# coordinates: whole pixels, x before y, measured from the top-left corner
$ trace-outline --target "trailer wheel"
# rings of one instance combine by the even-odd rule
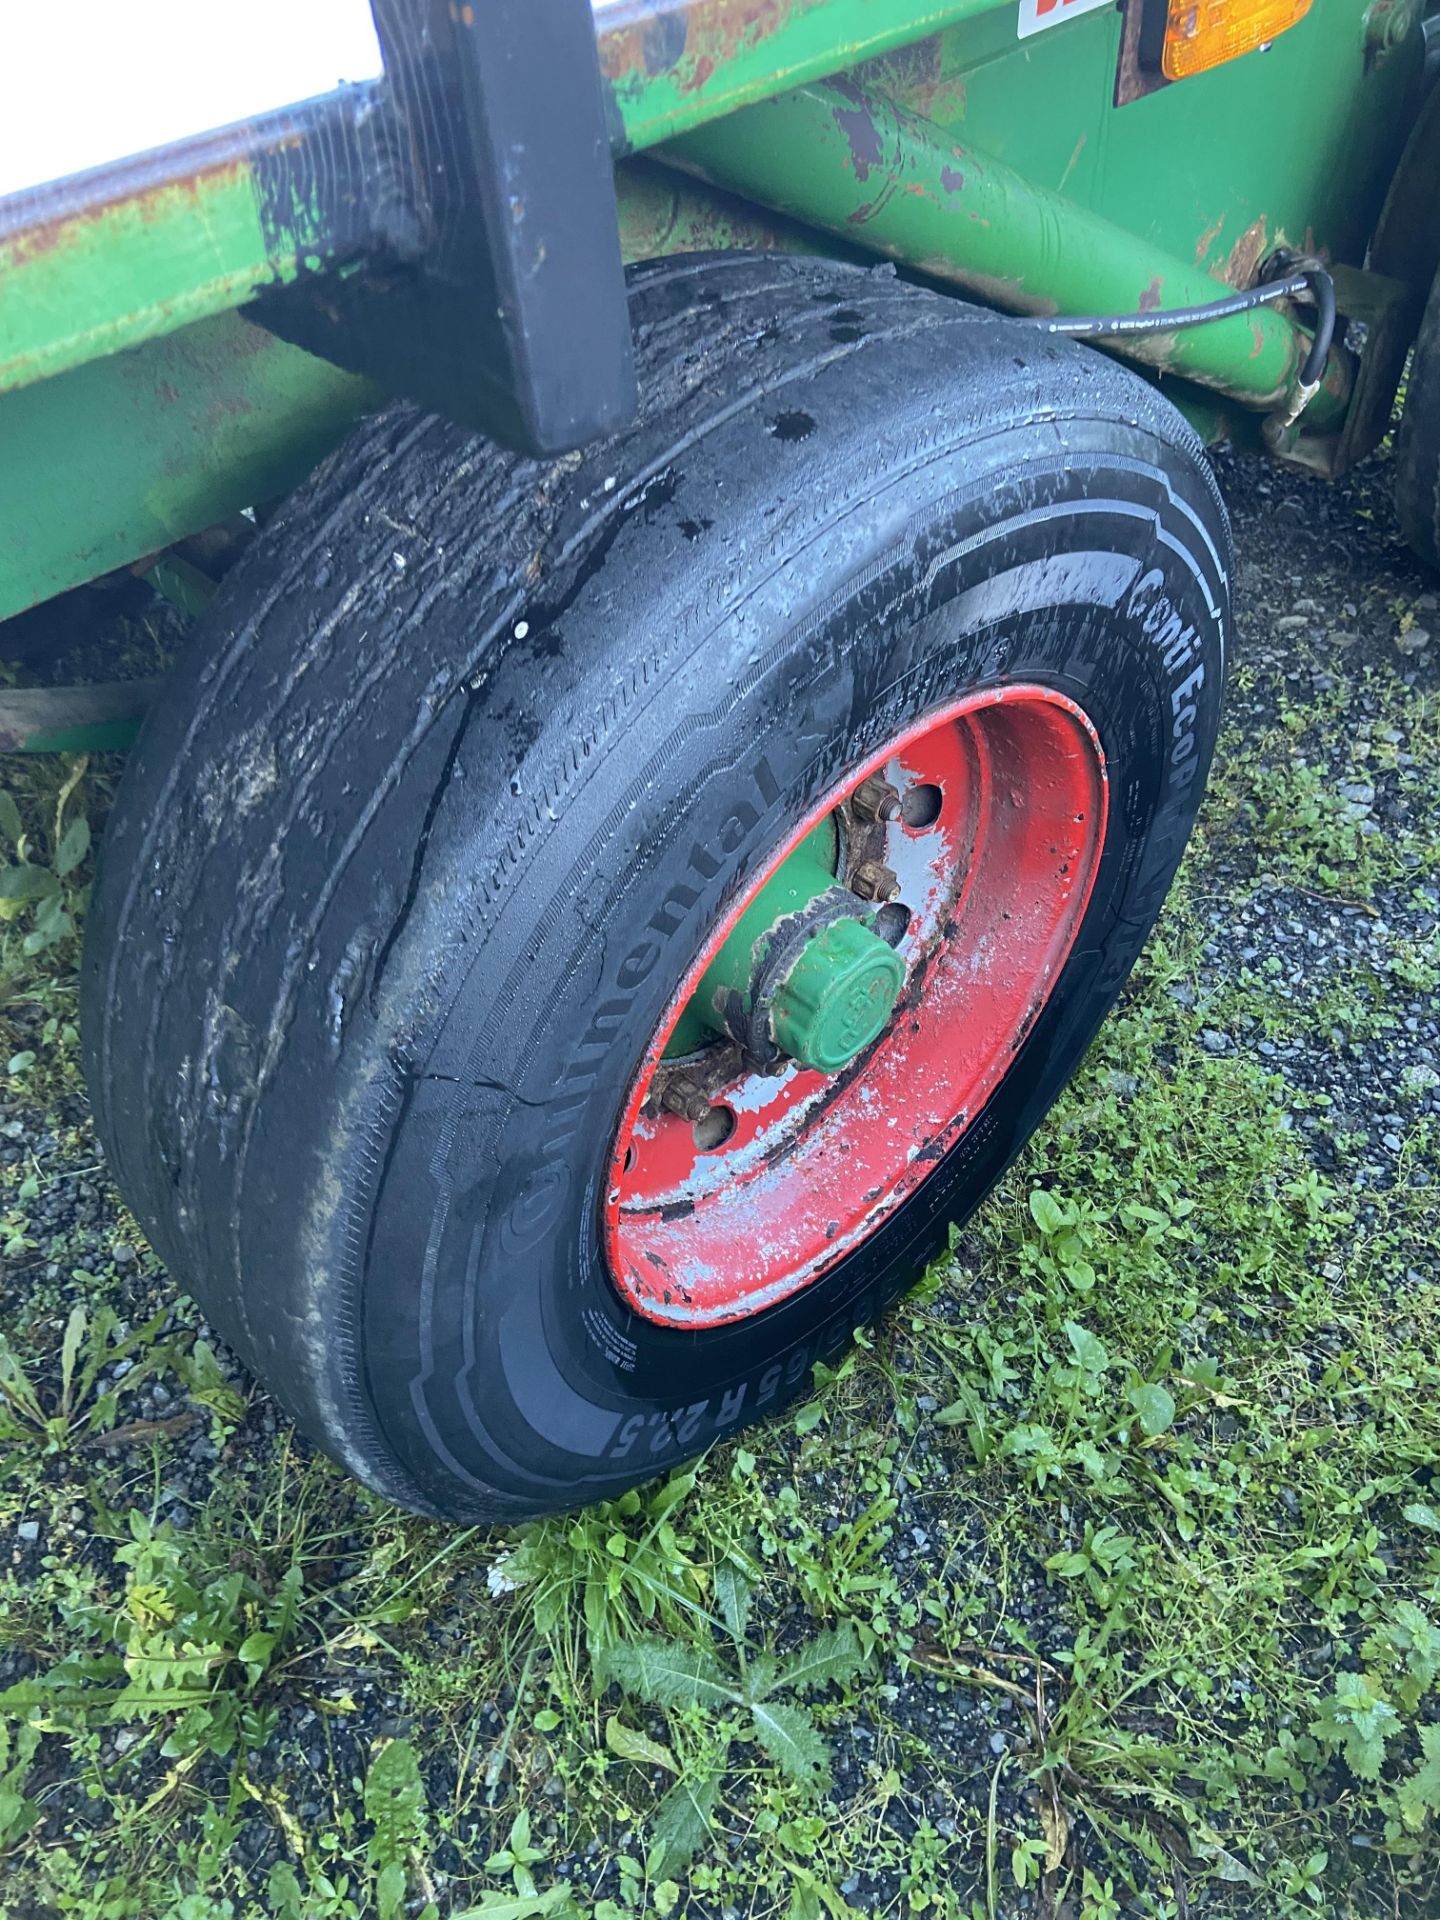
[[[1417,556],[1431,567],[1440,571],[1440,275],[1436,276],[1413,349],[1400,427],[1396,439],[1395,485],[1397,513],[1404,538]]]
[[[635,427],[586,455],[530,464],[407,409],[372,420],[305,486],[226,581],[203,636],[136,747],[105,848],[85,967],[88,1066],[102,1140],[121,1190],[174,1273],[311,1436],[373,1487],[418,1510],[463,1519],[519,1517],[616,1494],[803,1392],[814,1367],[915,1278],[1040,1122],[1119,992],[1171,882],[1199,802],[1218,720],[1229,559],[1225,514],[1197,439],[1148,385],[1092,352],[863,269],[731,254],[640,269],[632,288],[644,407]]]

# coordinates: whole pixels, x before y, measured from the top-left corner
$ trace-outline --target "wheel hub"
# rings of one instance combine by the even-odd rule
[[[788,1057],[825,1074],[837,1074],[875,1040],[887,1024],[904,980],[904,965],[894,950],[857,918],[837,919],[810,939],[775,991],[771,1017],[775,1042]]]
[[[700,978],[665,1051],[671,1060],[725,1038],[739,1046],[748,1068],[775,1073],[791,1060],[825,1073],[838,1073],[883,1031],[904,979],[904,966],[889,943],[874,930],[879,907],[836,879],[842,865],[843,829],[838,811],[821,822],[757,889]]]
[[[755,1314],[804,1286],[865,1239],[937,1167],[1007,1073],[1057,980],[1085,912],[1104,839],[1107,802],[1103,753],[1093,727],[1075,704],[1051,689],[1018,684],[971,695],[910,728],[814,810],[717,930],[677,992],[635,1079],[616,1138],[603,1217],[611,1278],[632,1310],[668,1326],[709,1327]]]

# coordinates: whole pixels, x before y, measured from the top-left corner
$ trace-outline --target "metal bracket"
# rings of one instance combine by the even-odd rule
[[[265,294],[248,311],[281,337],[533,455],[564,452],[623,425],[634,414],[635,388],[627,302],[593,18],[589,0],[485,0],[483,5],[451,5],[448,0],[372,0],[386,71],[376,116],[361,132],[368,158],[364,185],[381,252],[364,273],[315,273],[289,289]],[[326,154],[304,155],[307,173],[324,193]],[[293,180],[270,184],[293,194]]]
[[[1355,373],[1350,403],[1338,429],[1325,433],[1304,433],[1303,393],[1288,418],[1278,413],[1264,423],[1263,436],[1267,448],[1280,462],[1335,479],[1375,449],[1389,427],[1394,397],[1414,330],[1409,314],[1409,292],[1405,284],[1374,272],[1336,266],[1331,269],[1340,319],[1339,334],[1353,344]]]
[[[1165,0],[1147,5],[1145,0],[1121,0],[1122,23],[1113,102],[1117,108],[1144,98],[1172,84],[1161,71],[1152,42],[1163,32],[1166,9]]]

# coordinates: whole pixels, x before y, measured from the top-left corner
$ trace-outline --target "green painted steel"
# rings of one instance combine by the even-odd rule
[[[1399,50],[1380,62],[1367,54],[1362,26],[1367,0],[1314,0],[1307,16],[1268,47],[1117,109],[1112,104],[1123,23],[1117,9],[1098,10],[1022,41],[1016,38],[1012,8],[989,12],[863,69],[864,86],[899,101],[1047,189],[1236,286],[1247,283],[1257,264],[1279,243],[1322,250],[1335,260],[1359,266],[1416,110],[1423,41],[1416,16]]]
[[[706,970],[685,1008],[666,1048],[667,1057],[690,1052],[725,1030],[717,1006],[717,996],[739,995],[748,1008],[752,975],[776,920],[806,907],[817,895],[834,886],[839,844],[834,820],[823,819],[758,890]]]
[[[154,190],[147,198],[122,200],[100,215],[80,214],[40,232],[20,232],[0,243],[0,282],[8,291],[0,307],[0,392],[23,386],[233,307],[270,276],[249,168],[238,162],[202,179]]]
[[[1367,63],[1358,0],[1316,0],[1310,16],[1271,48],[1116,112],[1109,106],[1120,28],[1115,13],[1094,13],[1018,43],[1013,5],[971,0],[679,0],[662,15],[647,5],[616,7],[599,22],[600,59],[614,97],[617,152],[638,149],[708,124],[712,140],[730,137],[714,123],[737,108],[866,59],[879,92],[894,92],[1024,175],[1144,238],[1217,266],[1240,248],[1252,267],[1260,239],[1314,233],[1353,261],[1405,120],[1405,95],[1418,59],[1417,34],[1392,59]],[[183,178],[165,181],[157,164],[122,169],[99,198],[81,194],[69,211],[26,220],[24,198],[0,229],[0,391],[55,373],[243,303],[256,291],[323,263],[319,216],[293,206],[283,227],[263,221],[252,164],[234,138],[220,135],[185,152]],[[1215,128],[1225,127],[1224,165],[1216,165]],[[800,157],[802,176],[824,162]]]
[[[855,899],[856,916],[831,922],[809,940],[776,988],[773,1004],[774,1038],[782,1050],[798,1063],[828,1074],[839,1072],[877,1037],[887,1023],[904,980],[904,965],[896,952],[861,919],[869,910]],[[779,922],[835,889],[838,848],[835,821],[827,817],[804,839],[757,891],[702,976],[666,1047],[667,1058],[688,1053],[726,1031],[722,1008],[736,996],[749,1011],[756,969],[763,965]]]
[[[161,683],[157,678],[77,686],[0,689],[0,752],[108,752],[129,746]]]
[[[278,340],[237,316],[223,313],[170,336],[0,397],[0,524],[6,533],[0,567],[0,618],[162,549],[244,507],[276,496],[296,484],[376,396],[370,385]]]
[[[946,135],[936,124],[858,88],[823,85],[801,88],[743,111],[718,127],[700,129],[664,148],[665,157],[751,199],[863,244],[1013,312],[1033,314],[1135,312],[1203,303],[1232,291],[1206,273],[1031,181],[994,157]],[[1228,394],[1260,410],[1278,409],[1291,394],[1309,339],[1285,315],[1267,309],[1190,329],[1124,341],[1125,353],[1153,367]],[[1319,426],[1340,416],[1350,381],[1342,355],[1336,354],[1306,417]]]
[[[824,1073],[837,1073],[877,1037],[888,1021],[904,979],[904,965],[893,949],[861,920],[869,911],[855,898],[856,916],[829,923],[810,939],[774,991],[773,1020],[775,1041],[790,1058]],[[753,982],[771,947],[777,924],[836,888],[838,841],[833,817],[821,821],[756,892],[702,976],[665,1050],[668,1058],[687,1053],[726,1032],[723,1009],[736,996],[749,1011]]]
[[[188,143],[168,158],[179,173],[167,179],[164,154],[122,164],[93,187],[85,182],[18,195],[0,214],[0,394],[33,383],[243,304],[262,288],[285,284],[324,264],[321,213],[291,197],[284,220],[263,218],[256,175],[240,129]],[[271,140],[283,144],[290,122],[283,114],[271,121]]]
[[[1163,261],[1166,300],[1211,290],[1198,264],[1235,283],[1282,237],[1358,260],[1411,112],[1417,35],[1385,62],[1366,61],[1361,0],[1316,0],[1309,17],[1270,48],[1118,110],[1111,106],[1119,17],[1097,11],[1020,43],[1014,5],[968,0],[671,0],[662,10],[635,0],[601,16],[599,48],[614,96],[617,151],[682,133],[688,159],[827,233],[637,160],[619,166],[622,243],[627,260],[713,245],[893,251],[1004,303],[1021,279],[1025,301],[1088,309],[1142,303],[1152,290],[1138,263]],[[265,229],[251,163],[230,135],[191,148],[185,178],[166,182],[159,163],[125,170],[94,194],[36,223],[10,205],[0,226],[0,390],[0,501],[0,617],[136,558],[292,484],[375,397],[364,383],[259,332],[226,310],[320,259],[318,228],[302,206]],[[902,142],[900,188],[866,197],[827,89],[717,117],[865,57],[865,84],[907,102],[978,161],[958,219],[922,141]],[[1263,408],[1283,388],[1297,339],[1279,315],[1208,328],[1171,343],[1167,362]],[[1213,435],[1221,420],[1213,398],[1176,383],[1175,398]],[[1317,402],[1307,426],[1334,416],[1334,394]],[[889,131],[915,125],[892,112]]]
[[[158,593],[189,618],[195,618],[205,611],[217,590],[218,582],[177,552],[167,552],[144,572],[144,576]]]
[[[271,336],[234,313],[219,313],[175,332],[0,396],[0,522],[7,536],[0,553],[0,619],[159,549],[292,487],[378,397],[371,385]],[[621,237],[627,261],[675,252],[742,246],[816,250],[800,229],[642,160],[620,168]]]
[[[34,754],[119,752],[127,750],[134,742],[140,730],[141,721],[137,719],[115,723],[93,723],[48,733],[31,735],[19,746],[11,750]]]
[[[650,159],[637,157],[619,162],[616,169],[617,195],[622,254],[627,263],[687,252],[743,248],[829,256],[858,261],[866,259],[863,249],[759,208],[739,198],[690,179]]]
[[[1310,16],[1271,48],[1117,111],[1110,106],[1121,24],[1115,12],[1094,13],[1018,42],[1013,4],[976,0],[683,0],[658,16],[650,5],[616,7],[599,22],[599,55],[613,95],[616,152],[642,150],[807,81],[868,61],[869,85],[904,100],[1027,176],[1144,238],[1212,266],[1254,264],[1260,239],[1315,237],[1355,263],[1407,118],[1406,97],[1419,61],[1418,31],[1393,58],[1367,62],[1358,0],[1316,0]],[[256,292],[326,263],[319,214],[295,205],[283,225],[264,222],[252,165],[233,137],[216,136],[185,151],[182,178],[165,181],[157,164],[122,169],[97,197],[82,195],[68,211],[26,217],[25,204],[45,208],[44,196],[24,196],[0,227],[0,392],[245,303]],[[1216,165],[1215,128],[1225,128],[1224,164]]]
[[[237,134],[220,133],[169,156],[181,177],[164,178],[165,156],[125,165],[95,189],[78,188],[56,212],[50,190],[19,196],[0,221],[0,394],[241,305],[260,291],[330,264],[319,209],[291,203],[283,223],[264,218],[254,168]],[[599,49],[615,105],[615,152],[632,152],[808,77],[830,72],[927,34],[993,0],[764,0],[692,0],[671,9],[658,54],[651,8],[620,7],[599,23]]]
[[[224,313],[0,397],[0,519],[7,536],[0,554],[0,620],[112,569],[130,564],[236,512],[289,490],[379,396],[369,384],[277,339],[233,313]],[[620,168],[621,245],[628,261],[673,252],[736,246],[806,248],[803,231],[646,162],[633,161]]]
[[[616,154],[642,150],[776,93],[927,38],[948,25],[996,6],[998,0],[669,0],[663,10],[656,4],[624,4],[597,21],[600,64],[613,104]],[[1001,9],[1013,33],[1014,9],[1001,1]]]

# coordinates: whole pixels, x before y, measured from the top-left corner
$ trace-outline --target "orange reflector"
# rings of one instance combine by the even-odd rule
[[[1198,74],[1263,45],[1299,22],[1309,10],[1312,0],[1170,0],[1163,48],[1162,69],[1167,79],[1178,80]]]

